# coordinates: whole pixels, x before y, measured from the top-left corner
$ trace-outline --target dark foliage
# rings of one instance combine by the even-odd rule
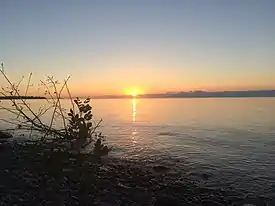
[[[47,76],[47,79],[39,84],[45,92],[45,97],[38,97],[47,101],[47,106],[36,111],[27,100],[38,98],[28,95],[29,89],[32,86],[31,81],[32,74],[29,75],[26,89],[22,89],[21,83],[24,81],[24,76],[18,83],[13,83],[9,78],[4,70],[3,64],[1,64],[0,72],[6,81],[7,86],[2,86],[2,91],[0,91],[2,98],[11,101],[11,107],[0,104],[0,109],[10,113],[13,118],[10,120],[2,119],[0,116],[0,120],[10,124],[15,127],[14,129],[19,130],[30,131],[30,136],[34,130],[40,134],[41,138],[35,141],[40,144],[51,141],[52,143],[53,149],[64,150],[64,149],[70,152],[75,152],[79,153],[85,151],[85,152],[92,151],[99,157],[107,155],[110,150],[108,147],[103,144],[104,137],[98,129],[102,120],[97,122],[93,120],[92,108],[90,104],[90,97],[83,101],[78,98],[74,100],[72,97],[68,87],[68,81],[70,78],[65,79],[63,84],[61,84],[51,76]],[[64,91],[66,90],[72,105],[67,117],[66,110],[62,105],[62,97]],[[43,121],[43,116],[50,113],[50,122]],[[61,121],[61,125],[63,126],[55,127],[55,123]],[[87,147],[94,146],[94,149]]]
[[[72,150],[80,152],[93,142],[94,142],[94,147],[93,151],[96,156],[103,156],[108,154],[111,149],[103,144],[104,137],[101,132],[98,132],[97,129],[100,125],[101,121],[97,122],[97,123],[93,121],[92,107],[90,105],[90,97],[82,101],[78,98],[73,101],[77,107],[77,112],[70,108],[70,112],[68,114],[69,118],[68,129],[67,128],[68,133],[67,137],[70,143],[70,146]]]

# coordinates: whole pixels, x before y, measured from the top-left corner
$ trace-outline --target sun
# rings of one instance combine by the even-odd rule
[[[137,95],[137,93],[133,92],[131,95],[134,97],[138,96]]]
[[[124,92],[126,96],[127,95],[134,97],[137,97],[139,95],[144,94],[144,91],[138,88],[128,88],[127,90],[126,88]]]

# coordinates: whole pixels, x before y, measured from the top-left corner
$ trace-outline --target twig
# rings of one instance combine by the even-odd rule
[[[28,79],[27,87],[26,88],[25,95],[26,97],[29,89],[29,88],[32,75],[32,74],[31,72]]]
[[[20,93],[18,91],[11,82],[8,78],[4,72],[4,68],[3,64],[1,64],[1,68],[2,68],[0,71],[13,90],[15,91],[16,95],[18,95],[18,97],[21,97]],[[37,116],[36,115],[31,108],[27,105],[25,100],[21,98],[19,98],[26,107],[32,114],[33,116]],[[25,113],[20,110],[23,115],[28,119],[30,118],[26,115],[25,114]],[[38,117],[37,119],[41,125],[45,126]],[[16,103],[15,101],[15,106],[17,107]]]
[[[69,90],[67,81],[66,80],[65,84],[68,95],[72,106],[73,113],[75,113],[75,105],[72,98],[70,90]]]
[[[65,87],[65,85],[64,83],[62,87],[59,92],[58,94],[57,92],[56,83],[54,82],[52,77],[48,77],[48,79],[52,84],[53,85],[56,96],[56,100],[57,99],[55,103],[54,108],[53,114],[50,122],[49,131],[52,127],[53,121],[55,116],[56,110],[58,107],[59,109],[60,110],[63,121],[64,128],[67,135],[67,133],[66,122],[61,108],[60,97],[62,92]],[[47,133],[45,133],[43,140],[46,137]],[[67,80],[68,81],[70,77],[68,77]]]

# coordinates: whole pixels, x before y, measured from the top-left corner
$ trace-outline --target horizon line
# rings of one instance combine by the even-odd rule
[[[206,91],[202,90],[186,91],[173,92],[157,93],[139,94],[135,97],[138,98],[188,98],[205,97],[203,98],[210,97],[275,97],[275,89],[266,90],[247,90],[217,91]],[[119,94],[106,94],[104,95],[91,95],[87,97],[90,97],[96,99],[102,99],[129,98],[133,98],[133,96],[131,95]],[[81,96],[83,95],[77,97],[81,98],[86,98],[87,96]],[[74,95],[75,99],[77,96]]]

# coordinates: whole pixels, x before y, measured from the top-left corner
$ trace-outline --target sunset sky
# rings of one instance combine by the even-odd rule
[[[14,80],[30,72],[34,72],[34,81],[41,79],[46,75],[52,75],[61,80],[72,74],[70,85],[72,92],[76,95],[88,95],[121,94],[134,90],[147,93],[155,93],[175,91],[204,90],[236,90],[275,89],[275,0],[232,0],[228,1],[210,0],[99,0],[48,0],[44,1],[30,0],[24,0],[16,1],[7,0],[1,1],[0,10],[0,23],[1,27],[0,38],[0,60],[4,62],[6,71]]]

